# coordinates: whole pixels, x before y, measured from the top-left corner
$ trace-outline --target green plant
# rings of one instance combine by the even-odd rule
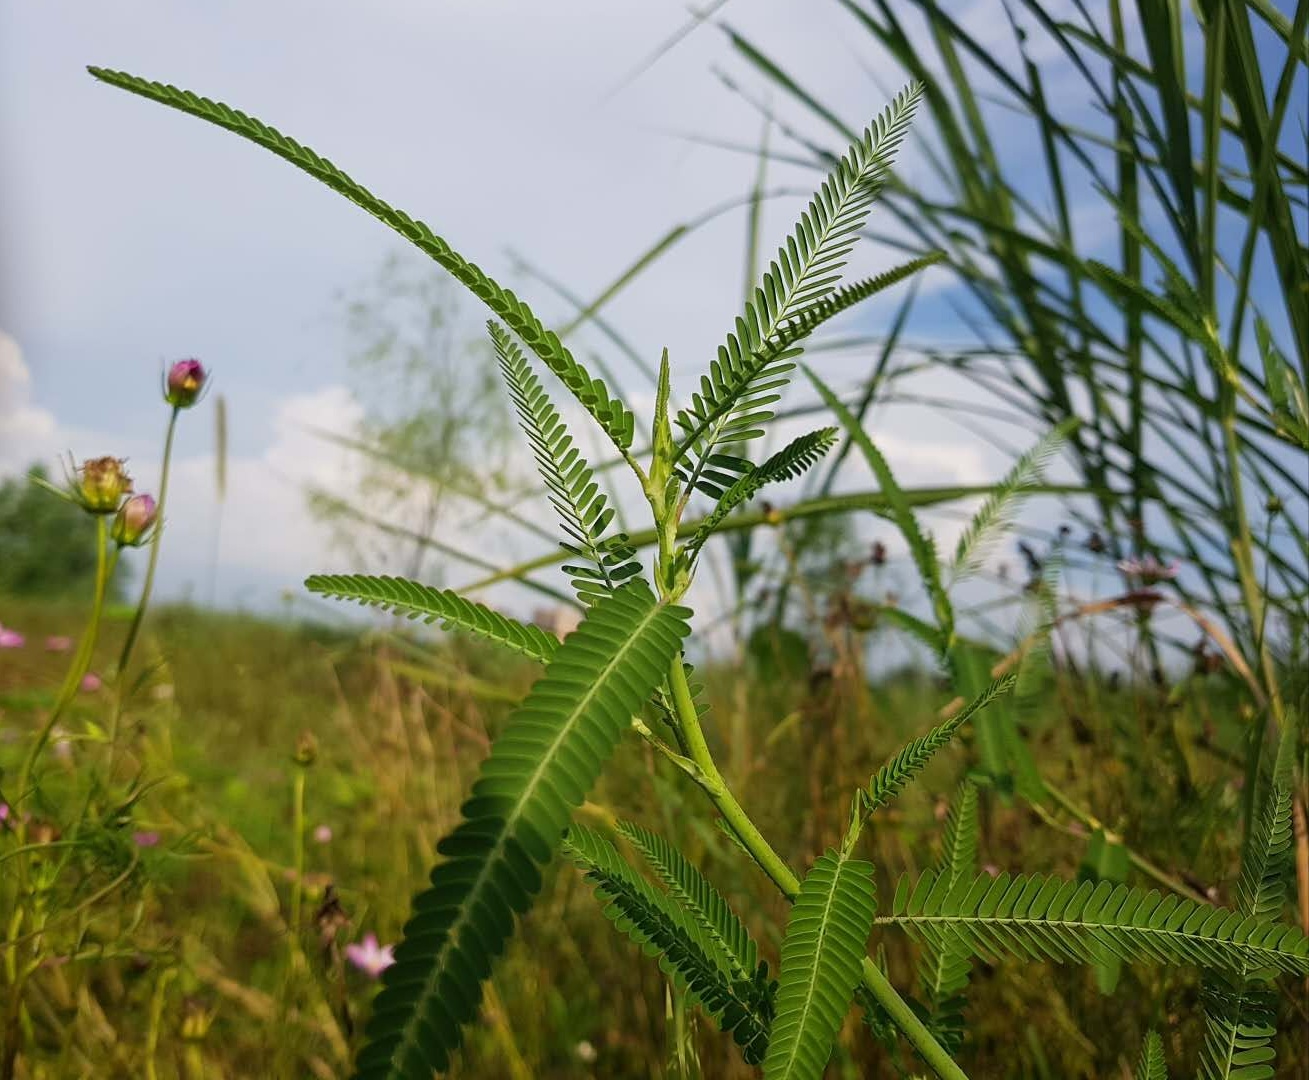
[[[528,308],[423,225],[380,200],[317,154],[239,111],[187,92],[101,68],[97,78],[227,128],[271,150],[351,199],[426,252],[483,300],[502,322],[489,329],[552,501],[563,522],[573,584],[586,609],[581,626],[558,644],[479,604],[411,582],[362,576],[310,577],[308,589],[455,626],[542,660],[545,671],[496,737],[455,828],[437,845],[440,856],[386,973],[355,1066],[360,1079],[418,1080],[448,1066],[478,1008],[493,965],[542,886],[544,870],[564,846],[596,885],[608,914],[627,935],[658,955],[671,980],[729,1030],[768,1078],[818,1078],[856,999],[877,1031],[901,1034],[939,1077],[965,1076],[947,1048],[951,1026],[907,1000],[865,950],[874,926],[904,928],[949,958],[936,986],[951,999],[963,990],[962,961],[1002,953],[1101,964],[1111,957],[1205,966],[1243,979],[1309,973],[1309,944],[1297,929],[1269,918],[1122,887],[1065,882],[1051,876],[977,878],[966,865],[971,814],[964,806],[954,826],[957,863],[898,888],[888,914],[878,917],[872,865],[856,852],[878,814],[965,725],[976,722],[1013,681],[998,678],[895,756],[851,800],[842,843],[818,856],[802,878],[775,850],[729,788],[710,747],[686,649],[691,612],[682,605],[707,537],[764,484],[810,468],[833,443],[830,428],[802,436],[760,465],[743,455],[768,426],[807,335],[839,311],[914,272],[924,259],[840,290],[838,272],[863,227],[921,93],[906,89],[840,158],[773,263],[685,409],[670,416],[671,370],[666,352],[660,366],[648,459],[637,455],[635,414],[577,360]],[[688,860],[648,831],[630,825],[621,831],[650,862],[663,887],[645,880],[607,839],[568,825],[621,738],[632,729],[704,793],[728,834],[792,905],[775,989],[742,925]],[[604,432],[635,478],[650,509],[656,554],[649,569],[635,561],[628,538],[610,530],[609,506],[513,335],[551,371]],[[943,657],[958,685],[971,681],[939,558],[883,458],[846,409],[836,413],[879,477],[886,505],[907,538],[932,600],[935,623],[908,624]],[[698,527],[683,520],[697,492],[712,506]],[[1005,515],[992,503],[968,535],[979,537]],[[1000,490],[1003,501],[1023,492],[1030,469]]]

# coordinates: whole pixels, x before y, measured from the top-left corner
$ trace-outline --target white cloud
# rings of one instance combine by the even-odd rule
[[[21,348],[12,336],[0,330],[0,476],[20,471],[47,450],[56,428],[55,416],[49,411],[31,403],[31,374],[24,360]]]

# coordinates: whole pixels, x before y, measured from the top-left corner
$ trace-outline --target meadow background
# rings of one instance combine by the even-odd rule
[[[479,644],[310,599],[299,583],[311,571],[396,572],[453,587],[564,632],[575,617],[547,521],[472,301],[348,204],[238,141],[94,83],[83,67],[98,62],[193,88],[276,122],[427,221],[532,301],[638,407],[653,401],[652,367],[667,345],[683,398],[832,153],[911,76],[929,85],[927,104],[853,271],[876,272],[906,250],[945,250],[945,262],[837,324],[811,353],[914,493],[943,551],[1017,454],[1069,417],[1082,421],[1014,526],[955,595],[979,654],[994,662],[1055,611],[1050,665],[1013,720],[1023,753],[968,743],[938,762],[866,843],[881,893],[934,859],[946,803],[965,773],[984,783],[982,864],[1144,883],[1231,903],[1256,744],[1273,697],[1304,723],[1309,480],[1294,381],[1305,377],[1305,4],[1237,4],[1251,30],[1228,93],[1229,126],[1205,122],[1211,36],[1182,5],[849,3],[603,6],[280,5],[260,10],[0,3],[0,634],[0,792],[51,706],[89,603],[91,522],[26,481],[31,465],[58,476],[57,454],[125,456],[141,491],[156,486],[165,421],[157,384],[168,361],[197,355],[213,372],[208,396],[180,419],[156,595],[131,671],[114,670],[145,571],[140,552],[125,555],[87,682],[45,753],[27,832],[59,855],[45,893],[52,951],[28,985],[19,1055],[2,1063],[13,1077],[344,1076],[375,985],[346,947],[394,940],[497,727],[538,673]],[[723,772],[777,848],[797,866],[839,838],[848,794],[955,695],[893,614],[926,606],[904,543],[869,501],[878,486],[857,455],[843,452],[720,540],[692,598]],[[454,1075],[473,1077],[748,1077],[733,1047],[673,996],[657,966],[612,930],[577,871],[559,865],[499,970]],[[962,1062],[973,1077],[1125,1077],[1147,1028],[1162,1029],[1171,1061],[1191,1062],[1202,1039],[1198,974],[1130,966],[1117,973],[1004,963],[974,973]],[[761,934],[785,914],[672,770],[633,740],[580,813],[589,825],[629,817],[677,839]],[[1278,1016],[1278,1075],[1309,1075],[1309,993],[1287,985]],[[827,1075],[896,1076],[902,1065],[852,1019]],[[1297,756],[1298,843],[1285,916],[1309,928],[1302,739]],[[797,385],[781,432],[816,424],[822,406]],[[898,985],[912,984],[913,948],[889,941],[886,959]],[[1268,159],[1258,174],[1248,139],[1262,98]],[[121,694],[124,753],[105,768],[106,737]],[[617,489],[620,513],[639,507],[639,494]],[[1177,34],[1146,15],[1175,10]],[[17,866],[0,836],[0,875]],[[1227,393],[1226,361],[1246,395]]]

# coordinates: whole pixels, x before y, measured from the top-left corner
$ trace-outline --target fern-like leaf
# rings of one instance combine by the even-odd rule
[[[1200,1080],[1268,1080],[1276,1075],[1274,1067],[1277,1003],[1276,993],[1268,984],[1249,979],[1212,973],[1206,978],[1202,994],[1205,1018],[1205,1035],[1198,1074]]]
[[[650,955],[658,955],[661,968],[692,1001],[701,1004],[725,1032],[731,1032],[748,1064],[759,1064],[767,1047],[775,986],[767,981],[766,968],[745,978],[737,978],[718,940],[706,937],[700,925],[670,897],[633,870],[608,840],[589,830],[573,825],[566,841],[566,852],[596,886],[606,916],[625,934]]]
[[[992,878],[984,874],[948,889],[942,876],[930,871],[914,882],[907,875],[899,882],[891,914],[877,919],[878,924],[896,925],[938,948],[956,942],[989,962],[1009,953],[1025,959],[1092,963],[1114,954],[1124,960],[1205,966],[1230,972],[1252,969],[1302,974],[1309,973],[1309,943],[1296,926],[1254,917],[1186,899],[1104,882],[1094,885],[1040,875]]]
[[[541,884],[541,870],[560,845],[571,811],[582,802],[630,721],[660,683],[687,630],[687,611],[657,602],[646,585],[630,583],[591,607],[580,627],[568,637],[494,745],[462,810],[464,821],[437,846],[444,859],[431,873],[431,887],[417,897],[394,963],[386,972],[357,1064],[357,1080],[428,1080],[434,1070],[444,1070],[461,1039],[461,1028],[477,1014],[482,984],[512,933],[515,915],[526,912]]]
[[[1134,1080],[1168,1080],[1166,1064],[1162,1039],[1157,1032],[1152,1030],[1147,1033],[1143,1041],[1141,1052],[1134,1075]]]
[[[860,795],[868,814],[889,804],[915,775],[919,773],[939,750],[950,743],[959,730],[997,697],[1009,691],[1015,682],[1013,676],[1005,676],[993,682],[985,691],[959,712],[924,735],[910,742],[880,768]]]
[[[970,973],[970,952],[967,947],[947,942],[940,948],[928,944],[920,958],[918,973],[925,995],[935,1014],[935,1027],[947,1049],[953,1053],[962,1042],[964,1031],[963,1010],[966,1003],[964,996]],[[962,879],[972,879],[976,873],[978,837],[978,791],[974,784],[965,781],[951,805],[945,829],[941,855],[935,870],[953,887]]]
[[[767,965],[759,963],[756,943],[729,905],[716,889],[682,853],[664,838],[631,822],[619,822],[617,829],[644,857],[669,892],[696,923],[704,935],[716,944],[726,958],[734,981],[756,981],[767,976]]]
[[[951,567],[955,575],[962,577],[976,572],[997,539],[1010,527],[1028,489],[1041,482],[1048,464],[1061,451],[1071,428],[1077,423],[1075,418],[1064,422],[1054,428],[1018,459],[1007,474],[984,501],[960,535]]]
[[[384,202],[320,155],[262,122],[224,104],[172,86],[105,68],[87,68],[96,79],[223,127],[271,151],[338,192],[394,230],[448,271],[505,322],[568,388],[621,450],[626,451],[632,444],[635,418],[622,402],[611,398],[603,381],[592,377],[562,344],[556,334],[545,327],[525,303],[455,251],[426,225]]]
[[[850,858],[849,852],[830,850],[819,858],[806,876],[791,911],[783,943],[775,1019],[763,1071],[765,1080],[820,1080],[835,1040],[855,993],[876,908],[871,863]]]
[[[559,647],[558,640],[537,627],[518,622],[482,604],[468,600],[449,590],[442,590],[403,578],[381,575],[361,575],[317,574],[307,578],[304,585],[308,591],[329,598],[353,601],[430,624],[437,623],[444,629],[465,631],[508,648],[539,662],[548,662]]]
[[[869,465],[887,502],[892,518],[905,540],[933,607],[941,642],[942,654],[948,649],[953,638],[954,620],[953,609],[943,584],[935,545],[931,538],[923,533],[903,488],[898,484],[888,463],[859,422],[831,388],[806,367],[805,373],[824,402],[829,407]]]
[[[605,538],[604,533],[615,514],[593,476],[592,470],[576,446],[520,348],[501,326],[488,321],[488,330],[503,375],[520,418],[520,425],[531,444],[540,474],[569,541],[562,542],[563,549],[585,561],[585,565],[564,566],[580,599],[588,606],[640,572],[640,564],[624,533]]]
[[[786,243],[782,246],[708,372],[688,408],[678,413],[677,422],[684,435],[675,455],[679,460],[694,450],[702,462],[720,447],[757,438],[793,369],[799,340],[823,319],[812,309],[830,298],[839,273],[890,170],[891,161],[910,124],[922,88],[914,85],[907,87],[850,148],[823,183]],[[848,294],[841,310],[890,283],[874,280]],[[895,281],[912,271],[903,268],[894,274]]]
[[[1269,972],[1256,963],[1228,972],[1208,972],[1203,993],[1206,1030],[1200,1069],[1201,1080],[1259,1080],[1274,1076],[1276,999],[1268,985]],[[1280,917],[1284,903],[1286,877],[1293,841],[1292,794],[1278,777],[1270,786],[1251,836],[1236,891],[1237,910],[1252,918],[1272,920]]]
[[[728,514],[751,499],[767,484],[796,478],[822,458],[835,443],[837,432],[836,428],[824,428],[798,437],[782,449],[757,466],[752,467],[737,479],[723,492],[713,510],[701,522],[687,545],[688,551],[694,556]]]

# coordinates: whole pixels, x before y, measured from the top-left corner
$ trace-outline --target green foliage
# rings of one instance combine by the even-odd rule
[[[786,244],[782,246],[708,372],[688,408],[678,414],[677,423],[684,435],[676,453],[679,459],[694,451],[702,463],[722,446],[732,446],[759,437],[793,369],[798,339],[841,308],[813,310],[832,294],[841,269],[856,240],[911,121],[920,91],[915,85],[905,89],[848,150],[823,183]],[[846,296],[850,304],[917,270],[922,262],[894,271],[882,281],[869,282]],[[698,467],[689,471],[692,484],[700,472]]]
[[[438,622],[443,629],[465,631],[506,647],[532,659],[547,663],[558,650],[558,640],[537,627],[520,623],[484,605],[468,600],[449,590],[443,590],[401,578],[386,576],[319,574],[307,578],[304,585],[308,591],[325,597],[353,601],[430,624]]]
[[[1202,1080],[1261,1080],[1274,1076],[1272,1039],[1275,1034],[1276,998],[1268,984],[1270,975],[1264,964],[1250,962],[1233,971],[1210,971],[1204,985],[1205,1038],[1200,1073]],[[1283,784],[1284,777],[1275,774],[1265,797],[1260,815],[1252,834],[1236,890],[1237,910],[1250,918],[1272,920],[1281,918],[1293,839],[1291,791]]]
[[[940,947],[925,943],[918,967],[919,981],[935,1015],[936,1027],[946,1048],[952,1052],[957,1050],[964,1037],[964,995],[969,979],[971,952],[966,946],[952,943],[947,935]],[[978,823],[978,791],[975,784],[964,782],[950,806],[943,838],[941,856],[934,870],[951,890],[962,880],[972,880],[977,873]]]
[[[686,610],[660,604],[643,583],[631,583],[594,605],[579,628],[560,647],[543,675],[496,741],[462,810],[464,821],[437,846],[444,859],[432,872],[430,889],[419,895],[368,1026],[369,1043],[356,1061],[359,1078],[418,1080],[446,1067],[461,1038],[460,1028],[475,1017],[483,983],[513,930],[514,916],[526,912],[541,884],[540,867],[549,862],[561,842],[572,810],[582,802],[629,722],[659,684],[686,631]]]
[[[42,489],[32,479],[46,480],[45,469],[34,465],[25,477],[13,477],[0,481],[0,597],[30,597],[54,599],[89,593],[96,573],[95,523],[83,509]],[[109,584],[110,599],[121,597],[128,567],[121,566]]]
[[[831,850],[819,858],[806,876],[791,911],[783,943],[775,1018],[763,1072],[766,1080],[817,1080],[822,1076],[835,1039],[857,986],[876,907],[871,863],[851,858],[848,852]]]
[[[782,449],[757,466],[752,466],[726,489],[719,497],[714,509],[701,522],[687,545],[688,551],[694,556],[732,510],[750,501],[766,484],[797,478],[821,459],[836,442],[836,428],[824,428],[798,437]]]
[[[959,730],[998,697],[1008,692],[1014,684],[1013,676],[1006,676],[995,681],[977,698],[950,718],[904,747],[873,776],[867,788],[859,793],[867,813],[871,813],[888,805],[927,764],[938,751],[950,743]]]
[[[1144,1039],[1141,1052],[1134,1075],[1134,1080],[1168,1080],[1162,1040],[1157,1031],[1149,1031]]]
[[[1034,447],[1018,458],[1008,473],[981,505],[961,534],[957,543],[952,565],[954,573],[961,576],[976,572],[998,538],[1010,529],[1025,494],[1042,479],[1050,461],[1061,452],[1074,422],[1067,421],[1048,432]]]
[[[942,875],[929,871],[915,881],[906,876],[899,880],[891,915],[877,919],[879,923],[900,926],[938,948],[954,943],[989,961],[1009,953],[1027,959],[1095,963],[1113,955],[1128,961],[1199,965],[1231,972],[1255,968],[1294,974],[1309,974],[1309,943],[1296,927],[1177,897],[1103,882],[1097,885],[1042,875],[983,875],[950,886]]]
[[[833,412],[869,465],[889,506],[891,516],[908,545],[912,558],[931,601],[937,622],[935,649],[940,653],[947,653],[953,638],[954,620],[952,607],[942,581],[941,569],[934,542],[921,529],[907,497],[895,478],[886,460],[863,428],[833,391],[817,376],[806,368],[806,374],[824,402]]]
[[[664,838],[630,822],[620,822],[617,829],[645,858],[672,896],[695,922],[704,936],[720,949],[728,964],[733,982],[766,982],[767,964],[759,962],[756,944],[731,908],[714,887],[686,857]]]
[[[226,105],[172,86],[143,79],[121,72],[91,66],[90,73],[102,81],[205,120],[244,137],[290,162],[370,213],[441,265],[481,300],[520,337],[576,397],[620,449],[625,450],[633,443],[634,417],[622,402],[611,399],[604,382],[591,376],[552,332],[547,329],[523,301],[488,277],[481,269],[461,256],[425,224],[383,202],[325,158],[260,121]]]
[[[1269,1076],[1268,983],[1276,973],[1309,974],[1309,942],[1280,916],[1290,829],[1289,789],[1282,769],[1245,853],[1237,912],[1117,884],[1126,852],[1099,833],[1093,881],[977,875],[978,790],[965,785],[951,811],[938,867],[915,881],[901,879],[890,914],[877,919],[872,866],[851,856],[866,816],[888,805],[965,726],[1016,683],[1012,675],[990,682],[991,657],[959,636],[940,556],[887,462],[852,411],[811,371],[811,383],[872,469],[881,491],[857,503],[826,502],[887,514],[903,534],[932,607],[932,622],[901,612],[887,617],[925,642],[948,672],[957,701],[973,701],[894,754],[858,793],[844,846],[821,855],[802,882],[754,824],[721,775],[702,726],[706,712],[681,651],[690,612],[675,605],[691,586],[699,550],[766,483],[798,477],[836,443],[835,427],[803,435],[756,467],[741,450],[771,422],[805,337],[836,315],[937,260],[934,253],[841,289],[838,276],[884,184],[905,199],[889,168],[923,92],[946,129],[947,152],[968,163],[960,225],[982,229],[1020,302],[988,309],[1022,343],[1047,385],[1031,414],[1061,424],[994,486],[955,550],[956,574],[971,572],[1066,435],[1108,526],[1120,515],[1111,481],[1122,467],[1103,451],[1116,438],[1134,446],[1134,468],[1143,460],[1143,315],[1171,326],[1212,366],[1218,397],[1200,410],[1223,425],[1230,492],[1201,507],[1238,526],[1232,548],[1255,636],[1251,656],[1265,649],[1250,523],[1241,506],[1241,429],[1254,423],[1261,435],[1293,425],[1299,384],[1258,325],[1267,385],[1247,390],[1236,348],[1219,340],[1209,247],[1191,241],[1215,207],[1199,212],[1189,149],[1189,104],[1175,92],[1136,118],[1168,132],[1158,167],[1182,197],[1165,208],[1184,236],[1180,266],[1126,213],[1121,237],[1139,256],[1135,268],[1069,264],[1075,297],[1062,305],[1083,319],[1081,277],[1125,301],[1130,435],[1117,428],[1114,381],[1095,379],[1095,351],[1113,342],[1077,323],[1075,349],[1050,328],[1058,316],[1034,295],[1031,252],[1058,261],[1073,246],[1062,189],[1059,234],[1049,242],[1023,238],[1003,176],[950,39],[962,32],[929,0],[921,1],[978,145],[969,147],[936,85],[911,85],[841,157],[765,275],[686,408],[670,421],[671,371],[666,350],[659,367],[648,467],[632,455],[635,418],[520,302],[423,225],[378,199],[317,154],[242,113],[182,90],[95,68],[96,77],[231,130],[279,155],[369,211],[444,267],[491,308],[490,336],[551,502],[561,518],[585,621],[562,643],[458,595],[394,577],[312,576],[309,590],[471,632],[546,664],[545,672],[497,737],[407,925],[374,1007],[357,1065],[358,1080],[420,1080],[447,1068],[481,1002],[482,985],[532,901],[578,807],[625,732],[634,729],[678,777],[696,783],[718,811],[720,826],[792,903],[775,987],[746,928],[709,881],[672,845],[634,825],[620,828],[663,884],[656,887],[597,834],[575,827],[566,843],[618,928],[659,961],[679,993],[671,997],[679,1069],[693,1059],[683,1003],[698,1001],[770,1080],[819,1080],[856,992],[892,1048],[901,1034],[940,1078],[963,1080],[956,1062],[970,957],[1077,961],[1111,972],[1128,960],[1204,967],[1210,1076]],[[642,486],[654,523],[638,540],[656,546],[651,589],[626,536],[607,534],[615,514],[517,341],[551,369],[608,435]],[[991,779],[1036,799],[1046,790],[1020,737],[1013,709],[996,709],[978,729],[976,748]],[[919,974],[934,1015],[901,997],[865,951],[873,925],[902,927],[926,946]],[[1270,126],[1235,66],[1226,88],[1264,155]],[[1152,64],[1185,72],[1180,43],[1153,14],[1145,31]],[[1060,370],[1069,356],[1092,400],[1091,437],[1074,428],[1073,391]],[[885,26],[864,15],[902,60],[915,57],[885,0],[877,0]],[[693,530],[681,517],[695,490],[716,499],[714,510]],[[985,296],[986,274],[949,234],[960,271]],[[1145,288],[1138,260],[1147,251],[1165,274],[1162,291]],[[1138,519],[1159,490],[1133,474],[1130,494]],[[1280,188],[1272,181],[1250,198],[1280,222]],[[1221,93],[1211,84],[1205,134],[1213,142],[1221,122]],[[1057,621],[1050,587],[1034,654]],[[1047,157],[1069,135],[1042,117]],[[668,730],[654,733],[639,716],[653,701]],[[1272,237],[1276,261],[1299,265],[1280,235]],[[1147,1042],[1142,1074],[1162,1073]],[[1232,42],[1239,53],[1249,44],[1234,22]]]
[[[500,326],[490,321],[488,328],[503,375],[536,459],[539,472],[568,539],[561,544],[571,554],[585,561],[586,565],[564,566],[564,570],[572,575],[574,588],[582,602],[591,604],[640,572],[640,565],[624,534],[603,537],[614,515],[587,462],[578,449],[521,350]]]
[[[764,1059],[773,1011],[774,984],[767,979],[767,965],[753,965],[754,945],[715,890],[672,847],[632,825],[622,828],[624,835],[638,836],[661,851],[661,865],[670,867],[669,852],[679,861],[668,894],[656,888],[633,870],[607,840],[590,830],[573,825],[566,841],[566,853],[594,882],[605,913],[617,928],[651,955],[658,955],[661,968],[694,1003],[698,1003],[715,1019],[722,1031],[732,1033],[747,1063],[756,1064]],[[705,891],[712,894],[710,915],[702,904],[709,899]],[[702,885],[689,880],[692,874]]]

